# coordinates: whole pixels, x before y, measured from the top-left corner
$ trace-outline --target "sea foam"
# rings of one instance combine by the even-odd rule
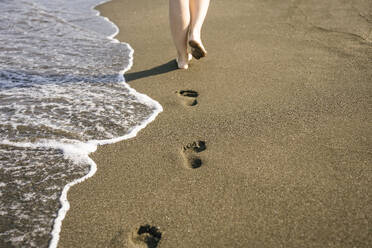
[[[96,165],[89,155],[100,145],[113,143],[133,137],[162,111],[161,105],[147,96],[137,92],[126,84],[123,75],[132,66],[133,50],[129,44],[122,43],[113,38],[118,32],[118,28],[106,18],[100,17],[98,11],[93,9],[97,4],[104,3],[96,0],[81,0],[75,1],[19,0],[11,1],[7,0],[0,2],[0,150],[2,158],[0,162],[1,190],[0,216],[2,220],[0,238],[5,245],[35,247],[57,247],[62,222],[69,208],[67,194],[70,187],[94,175],[97,169]]]

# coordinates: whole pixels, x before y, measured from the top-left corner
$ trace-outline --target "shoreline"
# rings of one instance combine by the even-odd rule
[[[205,25],[205,42],[210,52],[207,59],[192,62],[188,71],[175,70],[174,51],[167,26],[167,3],[159,3],[156,9],[144,0],[135,2],[115,0],[97,7],[100,12],[116,23],[120,30],[116,38],[134,46],[134,64],[127,76],[129,85],[159,102],[164,107],[164,113],[132,139],[101,147],[91,156],[99,168],[95,176],[71,189],[68,196],[71,206],[62,227],[60,247],[130,247],[130,237],[142,225],[157,226],[162,234],[159,247],[236,247],[257,246],[274,247],[280,244],[287,247],[313,247],[328,243],[332,247],[368,246],[371,242],[368,232],[368,189],[369,183],[368,166],[372,159],[369,153],[371,131],[367,105],[370,94],[371,45],[345,32],[327,32],[312,28],[299,14],[286,12],[287,5],[278,10],[277,6],[253,1],[246,3],[234,0],[227,12],[227,3],[213,1]],[[199,169],[189,168],[194,156],[203,161]],[[197,93],[193,100],[178,93],[183,90],[191,90]],[[225,45],[228,54],[218,53],[221,43]],[[303,5],[309,16],[318,11]],[[195,153],[191,148],[196,145],[201,152]],[[340,28],[340,23],[325,23]],[[197,104],[192,107],[189,102],[197,99]],[[325,4],[323,8],[328,11],[334,11]],[[280,25],[285,19],[290,25]]]
[[[81,160],[85,160],[90,166],[88,174],[71,182],[64,186],[62,193],[59,199],[61,206],[53,223],[53,228],[51,234],[52,238],[49,243],[48,247],[53,248],[58,247],[58,244],[60,237],[61,228],[65,217],[70,208],[69,202],[67,198],[70,188],[83,182],[93,176],[97,170],[97,166],[95,162],[89,155],[95,152],[99,146],[104,145],[112,144],[135,137],[140,130],[144,128],[150,123],[156,119],[157,115],[163,111],[162,106],[156,101],[144,94],[138,92],[125,82],[124,75],[126,71],[130,70],[133,64],[133,53],[134,51],[128,43],[122,42],[115,38],[119,32],[119,28],[107,17],[102,16],[99,10],[95,9],[101,5],[109,2],[113,0],[105,0],[90,8],[96,11],[96,16],[100,16],[114,27],[116,31],[112,34],[106,37],[110,42],[121,43],[126,45],[129,49],[131,51],[129,55],[130,58],[128,66],[122,70],[118,72],[118,81],[124,85],[128,90],[140,100],[155,108],[153,114],[139,125],[134,127],[126,134],[122,136],[110,139],[100,140],[90,140],[87,142],[83,142],[67,144],[63,143],[55,145],[57,149],[62,149],[67,156],[73,156],[80,157]],[[43,147],[43,145],[39,143],[38,147]]]

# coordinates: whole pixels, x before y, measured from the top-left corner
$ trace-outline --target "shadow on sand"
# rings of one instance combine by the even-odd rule
[[[172,60],[164,64],[157,66],[153,68],[141,71],[128,73],[125,73],[124,78],[125,76],[125,80],[128,84],[128,82],[147,77],[153,76],[170,72],[178,69],[177,65],[176,60]]]

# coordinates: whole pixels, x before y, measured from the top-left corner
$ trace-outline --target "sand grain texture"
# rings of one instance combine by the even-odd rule
[[[135,0],[115,0],[97,8],[120,27],[118,39],[129,43],[134,49],[134,65],[126,77],[132,87],[160,102],[165,110],[133,139],[101,147],[91,156],[98,164],[98,171],[94,177],[72,188],[68,196],[71,206],[63,225],[59,247],[131,247],[128,238],[141,224],[158,227],[162,235],[157,247],[368,247],[372,247],[371,222],[372,205],[371,198],[372,131],[371,127],[372,63],[372,1],[315,0],[303,1],[246,0],[212,1],[205,25],[203,38],[208,52],[208,57],[191,62],[189,70],[175,70],[174,50],[169,31],[167,1]],[[196,156],[203,162],[199,168],[186,168],[182,149],[188,144],[204,140],[207,147]],[[193,104],[178,93],[183,90],[197,91],[197,105]]]

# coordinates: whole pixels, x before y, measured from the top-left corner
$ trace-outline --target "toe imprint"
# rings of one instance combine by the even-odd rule
[[[197,92],[193,90],[181,90],[177,92],[179,96],[183,99],[184,104],[188,106],[193,106],[197,105],[198,101],[197,103],[198,92]]]
[[[206,145],[204,141],[198,141],[190,143],[183,147],[182,152],[184,158],[185,164],[188,168],[196,169],[202,166],[202,161],[198,154],[199,153],[205,150],[206,150]]]
[[[129,239],[132,246],[132,247],[137,248],[156,248],[162,237],[162,233],[160,231],[158,227],[152,226],[148,225],[143,225],[138,228],[133,232],[131,234]]]

